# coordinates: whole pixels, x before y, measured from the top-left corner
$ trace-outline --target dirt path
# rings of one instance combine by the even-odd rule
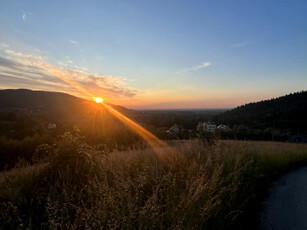
[[[298,170],[292,172],[283,176],[276,181],[272,189],[269,197],[265,204],[265,212],[263,213],[262,222],[260,226],[260,230],[307,230],[307,166]]]

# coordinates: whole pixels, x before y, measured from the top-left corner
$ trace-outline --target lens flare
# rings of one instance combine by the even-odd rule
[[[63,72],[65,71],[60,71],[56,70],[50,66],[45,66],[47,72],[48,72],[62,80],[75,88],[84,94],[93,99],[96,103],[101,104],[106,108],[117,118],[133,131],[145,140],[151,147],[155,152],[160,160],[167,164],[172,161],[171,154],[165,154],[165,148],[169,148],[169,152],[173,152],[175,149],[169,146],[147,130],[138,124],[119,112],[107,104],[103,103],[103,99],[98,97],[94,97],[90,92],[85,89],[80,85],[72,80],[67,78]]]
[[[96,103],[103,103],[103,99],[99,97],[95,97],[94,99]]]

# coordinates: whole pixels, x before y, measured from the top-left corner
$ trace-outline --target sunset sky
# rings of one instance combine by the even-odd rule
[[[90,97],[87,93],[102,98],[107,102],[133,108],[230,108],[249,102],[280,96],[289,93],[307,89],[307,1],[288,0],[238,1],[155,1],[131,1],[29,1],[0,0],[0,89],[23,88],[64,92],[86,98]]]

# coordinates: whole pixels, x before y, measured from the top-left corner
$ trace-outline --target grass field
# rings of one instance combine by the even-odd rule
[[[78,138],[70,135],[66,135],[53,146],[44,146],[36,154],[35,163],[31,165],[21,161],[14,169],[0,173],[0,229],[153,229],[256,229],[263,201],[274,178],[290,170],[307,164],[307,145],[272,142],[220,141],[212,146],[207,146],[198,140],[170,142],[168,147],[153,150],[149,148],[137,148],[125,151],[103,152],[87,145]]]

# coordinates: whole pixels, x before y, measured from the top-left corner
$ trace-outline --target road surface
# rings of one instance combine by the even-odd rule
[[[278,179],[274,184],[270,194],[265,204],[265,210],[262,216],[262,221],[260,225],[260,230],[307,230],[307,167],[302,168],[287,174]]]

